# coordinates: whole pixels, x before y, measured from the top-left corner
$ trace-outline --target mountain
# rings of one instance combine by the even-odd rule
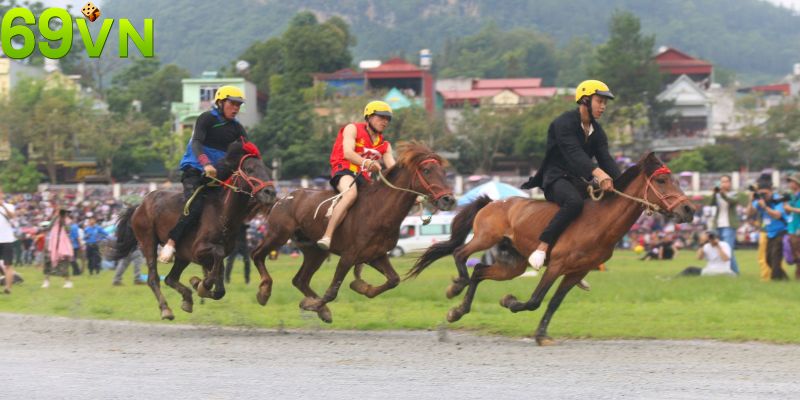
[[[220,1],[174,0],[167,2],[156,0],[104,0],[102,10],[106,18],[127,18],[134,22],[153,17],[155,26],[155,52],[163,61],[177,63],[195,73],[228,65],[250,44],[281,33],[292,16],[300,10],[311,10],[321,19],[337,14],[348,22],[359,41],[353,50],[356,60],[385,58],[391,55],[399,55],[414,59],[421,48],[439,51],[447,40],[473,34],[490,21],[503,29],[522,27],[533,28],[552,37],[561,45],[576,36],[585,36],[597,45],[606,39],[610,15],[616,10],[629,10],[641,19],[643,32],[656,35],[657,46],[671,46],[749,78],[773,79],[791,71],[793,63],[800,62],[800,16],[796,13],[760,0],[657,0],[403,0],[394,2],[374,0],[242,0]]]

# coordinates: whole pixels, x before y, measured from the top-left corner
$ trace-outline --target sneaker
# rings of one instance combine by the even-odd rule
[[[50,284],[49,280],[44,280],[41,286],[41,288],[49,288]]]
[[[331,239],[332,238],[326,237],[322,237],[321,239],[316,242],[317,246],[322,249],[326,251],[330,249]]]
[[[63,288],[73,288],[73,284],[72,281],[66,281],[63,286]]]
[[[577,285],[578,287],[579,288],[586,291],[590,291],[591,287],[588,281],[582,279]]]
[[[174,257],[175,248],[174,247],[169,245],[166,245],[162,247],[162,248],[158,258],[158,261],[162,263],[170,263],[173,261]]]
[[[122,282],[118,282],[116,281],[112,283],[112,286],[123,286],[123,283]]]
[[[546,256],[546,252],[540,250],[536,250],[529,256],[528,261],[531,266],[535,271],[539,271],[544,264]]]
[[[137,279],[135,280],[134,281],[134,285],[146,285],[147,283],[147,282],[141,279]]]

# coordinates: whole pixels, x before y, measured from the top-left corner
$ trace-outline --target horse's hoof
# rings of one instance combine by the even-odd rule
[[[172,311],[168,308],[166,308],[161,311],[161,316],[162,320],[174,320],[174,315]]]
[[[181,305],[181,309],[186,312],[188,313],[192,313],[193,311],[193,303],[188,301],[183,301]]]
[[[321,299],[309,297],[306,297],[300,302],[299,307],[304,310],[317,312],[322,304],[320,300]]]
[[[357,280],[352,281],[350,285],[350,288],[357,293],[361,294],[366,296],[370,285],[364,281],[360,279],[355,279]]]
[[[211,292],[211,298],[215,300],[219,300],[223,298],[225,296],[226,292],[225,290],[218,290],[220,291],[215,291]]]
[[[257,296],[256,295],[257,301],[261,306],[265,306],[267,303],[270,297],[270,293],[262,293],[262,291],[258,291]]]
[[[449,310],[446,317],[448,322],[451,323],[455,322],[461,319],[461,317],[465,314],[458,308],[454,308],[450,310]]]
[[[203,298],[211,298],[212,294],[209,289],[206,288],[202,281],[198,277],[198,281],[196,286],[195,287],[199,296]]]
[[[323,306],[318,308],[317,313],[318,317],[324,322],[329,324],[332,323],[332,315],[330,310],[327,306]]]
[[[510,294],[509,294],[505,296],[500,300],[500,305],[503,307],[511,309],[511,306],[516,303],[519,303],[516,297]]]
[[[535,339],[538,345],[541,346],[552,346],[557,345],[557,342],[550,337],[548,336],[537,336]]]
[[[460,294],[466,286],[467,284],[459,280],[454,280],[448,287],[446,292],[446,296],[449,300]]]

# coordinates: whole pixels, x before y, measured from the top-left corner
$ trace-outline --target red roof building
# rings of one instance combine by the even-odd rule
[[[531,104],[541,99],[554,97],[558,90],[554,87],[541,87],[542,78],[515,78],[511,79],[473,79],[470,90],[439,90],[445,108],[456,108],[461,107],[467,102],[473,106],[479,106],[482,101],[489,100],[499,104],[499,99],[494,98],[504,92],[508,92],[517,99],[503,99],[502,104],[509,106],[509,102],[519,104]]]
[[[364,74],[367,84],[367,89],[384,89],[388,90],[395,88],[413,94],[413,97],[423,97],[425,108],[429,114],[433,114],[435,105],[433,79],[429,72],[421,69],[415,65],[411,64],[399,57],[395,57],[375,68],[365,70]]]
[[[692,57],[674,48],[666,47],[653,57],[654,62],[658,65],[660,70],[666,77],[666,84],[673,83],[680,75],[686,75],[695,82],[703,84],[706,89],[710,86],[713,69],[713,65],[709,62]]]

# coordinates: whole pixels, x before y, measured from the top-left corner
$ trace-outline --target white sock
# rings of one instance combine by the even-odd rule
[[[528,261],[534,270],[538,271],[544,264],[546,256],[546,252],[541,250],[536,250],[529,256]]]

